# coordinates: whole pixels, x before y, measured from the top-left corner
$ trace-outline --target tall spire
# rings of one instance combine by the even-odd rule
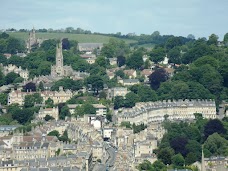
[[[203,145],[202,146],[202,152],[201,165],[201,171],[206,171],[204,158]]]

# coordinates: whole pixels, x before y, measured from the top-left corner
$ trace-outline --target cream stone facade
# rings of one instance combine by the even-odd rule
[[[73,74],[73,70],[71,66],[64,65],[63,59],[62,46],[62,41],[60,41],[56,46],[56,65],[51,66],[51,76],[54,77],[60,77],[69,76]]]
[[[20,75],[20,77],[25,78],[23,79],[28,80],[29,76],[29,71],[27,69],[23,70],[20,65],[18,68],[16,65],[14,65],[10,64],[6,66],[3,66],[1,63],[1,65],[3,69],[3,74],[6,75],[11,72],[13,72]]]
[[[126,87],[115,87],[108,90],[108,99],[111,99],[117,96],[120,96],[125,97],[125,96],[128,92],[128,91]]]
[[[153,140],[146,140],[139,142],[135,143],[135,150],[134,148],[135,153],[135,157],[141,157],[143,155],[151,155],[153,154],[153,150],[157,148],[157,140],[155,139],[151,139]]]
[[[23,105],[24,103],[24,99],[26,95],[30,95],[36,93],[40,93],[41,97],[43,98],[43,102],[44,102],[49,98],[53,100],[54,102],[54,104],[63,103],[67,101],[68,100],[73,97],[74,93],[72,91],[68,90],[63,90],[63,87],[61,87],[60,86],[59,91],[51,91],[33,92],[23,92],[20,90],[16,90],[12,89],[10,93],[8,95],[8,105],[18,103],[16,104]]]
[[[44,120],[45,116],[47,115],[51,116],[56,120],[60,119],[59,118],[59,111],[58,107],[55,107],[51,108],[40,108],[38,115],[36,117],[39,119]]]
[[[137,103],[133,108],[129,109],[125,109],[120,113],[118,113],[117,118],[119,126],[123,121],[126,121],[132,123],[130,124],[136,123],[134,124],[138,125],[142,123],[147,124],[153,122],[162,122],[166,117],[170,120],[192,120],[195,118],[194,114],[197,113],[201,113],[204,118],[213,119],[217,118],[216,113],[216,108],[215,101],[211,100],[189,100],[185,99],[187,100],[180,100],[171,102],[171,101],[165,102],[167,101],[150,102],[142,103]]]
[[[96,115],[101,116],[103,116],[107,114],[107,107],[101,104],[93,104],[93,106],[96,110]]]
[[[26,44],[27,52],[30,53],[31,52],[32,46],[36,45],[40,46],[41,44],[44,40],[45,39],[36,38],[35,30],[34,26],[31,32],[29,32],[29,37],[27,41],[26,40]]]

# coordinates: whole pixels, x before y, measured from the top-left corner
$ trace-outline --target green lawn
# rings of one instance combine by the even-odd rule
[[[56,39],[67,38],[71,40],[76,40],[81,43],[108,43],[108,42],[111,37],[109,36],[99,35],[79,34],[61,33],[36,33],[36,37],[38,38],[49,39]],[[29,33],[23,32],[7,32],[10,36],[21,39],[26,40],[28,39]],[[125,39],[120,39],[123,40],[127,43],[131,43],[136,42],[135,40]],[[117,39],[119,38],[114,38]]]

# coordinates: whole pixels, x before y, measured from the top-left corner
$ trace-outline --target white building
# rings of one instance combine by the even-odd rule
[[[215,101],[211,100],[189,100],[185,99],[187,100],[180,100],[171,102],[171,101],[146,102],[136,103],[136,105],[132,108],[128,109],[124,109],[121,113],[118,113],[117,118],[119,126],[123,121],[126,121],[132,123],[130,124],[136,123],[134,124],[138,125],[142,123],[147,124],[153,122],[160,122],[164,121],[166,117],[170,120],[191,120],[195,119],[194,113],[201,113],[204,118],[213,119],[217,118],[216,113],[216,108]]]

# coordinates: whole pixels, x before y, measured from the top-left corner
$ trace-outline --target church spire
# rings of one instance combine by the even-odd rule
[[[202,146],[202,152],[201,165],[201,171],[206,171],[204,158],[203,145]]]

